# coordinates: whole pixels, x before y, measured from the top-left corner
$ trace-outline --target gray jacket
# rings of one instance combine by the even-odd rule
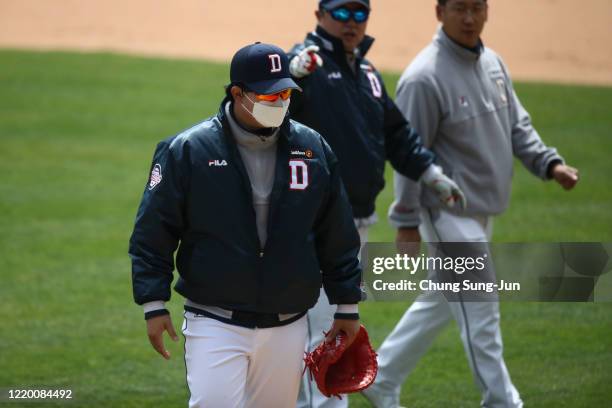
[[[515,92],[505,64],[495,52],[485,47],[478,53],[466,49],[456,44],[440,28],[429,46],[422,50],[404,72],[398,83],[396,104],[423,138],[424,145],[434,151],[445,173],[455,181],[465,193],[467,200],[467,208],[453,210],[464,215],[494,215],[503,212],[508,205],[513,169],[513,155],[520,159],[528,170],[542,179],[547,179],[547,168],[552,161],[563,161],[554,148],[547,147],[533,127],[528,113],[521,104]],[[435,208],[443,205],[430,190],[396,173],[394,174],[395,200],[389,210],[390,223],[396,227],[407,227],[419,225],[419,207]]]

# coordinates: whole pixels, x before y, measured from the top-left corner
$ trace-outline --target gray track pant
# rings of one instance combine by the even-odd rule
[[[374,388],[379,392],[398,395],[402,384],[415,367],[418,361],[444,327],[453,319],[457,322],[464,347],[475,381],[482,393],[482,406],[489,408],[507,408],[522,407],[523,403],[511,380],[503,358],[502,338],[500,328],[500,315],[498,302],[448,302],[440,292],[423,292],[406,312],[379,349],[379,371]],[[424,242],[464,242],[468,241],[489,242],[492,234],[492,217],[465,217],[457,216],[443,210],[426,210],[423,214],[420,230]]]

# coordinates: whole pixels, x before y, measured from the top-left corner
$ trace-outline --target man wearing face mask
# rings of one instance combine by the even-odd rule
[[[292,118],[318,131],[328,142],[340,160],[342,179],[347,190],[354,218],[362,243],[366,243],[368,228],[377,221],[375,210],[375,199],[384,186],[384,171],[386,159],[400,173],[431,188],[436,197],[449,207],[465,207],[464,195],[454,182],[448,178],[434,162],[434,154],[422,146],[420,138],[403,116],[387,93],[381,75],[365,57],[374,40],[365,34],[370,11],[370,0],[320,0],[316,11],[317,25],[315,30],[307,35],[303,43],[296,45],[290,52],[290,69],[292,75],[304,92],[292,99],[290,110]],[[309,349],[314,348],[321,340],[323,332],[332,320],[336,306],[326,298],[325,291],[321,290],[321,296],[316,306],[308,312]],[[300,393],[298,407],[347,407],[347,399],[327,399],[305,378]]]
[[[216,115],[160,143],[155,153],[148,182],[138,212],[130,244],[134,298],[144,309],[149,339],[154,349],[167,359],[171,358],[163,343],[164,330],[177,341],[172,321],[164,303],[169,300],[174,266],[174,253],[178,246],[176,265],[179,275],[175,290],[185,298],[183,332],[185,339],[185,359],[191,407],[289,407],[296,403],[307,331],[305,313],[315,304],[322,284],[331,302],[339,305],[333,323],[328,327],[330,340],[343,330],[351,343],[360,327],[356,304],[360,299],[359,237],[351,216],[350,205],[340,179],[336,158],[323,138],[315,131],[288,118],[287,110],[292,92],[300,89],[290,77],[286,53],[276,46],[257,43],[240,49],[231,61],[230,85]]]

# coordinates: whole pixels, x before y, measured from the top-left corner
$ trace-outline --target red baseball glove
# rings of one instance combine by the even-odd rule
[[[306,353],[304,371],[309,370],[310,380],[314,378],[321,393],[328,397],[335,396],[341,399],[340,394],[352,393],[360,391],[368,387],[374,380],[377,374],[378,366],[375,352],[371,346],[365,326],[361,325],[357,335],[350,347],[346,348],[346,335],[342,332],[338,335],[333,343],[326,343],[325,340],[310,353]]]

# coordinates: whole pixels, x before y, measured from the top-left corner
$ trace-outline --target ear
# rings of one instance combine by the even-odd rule
[[[438,4],[435,6],[436,12],[437,21],[442,22],[443,6],[442,6]]]
[[[324,12],[318,9],[319,10],[315,10],[315,13],[314,13],[317,20],[318,21],[320,21],[322,18],[324,14]]]
[[[242,97],[243,92],[241,88],[239,86],[233,85],[230,89],[230,93],[232,96],[233,100],[236,100],[237,97]]]

